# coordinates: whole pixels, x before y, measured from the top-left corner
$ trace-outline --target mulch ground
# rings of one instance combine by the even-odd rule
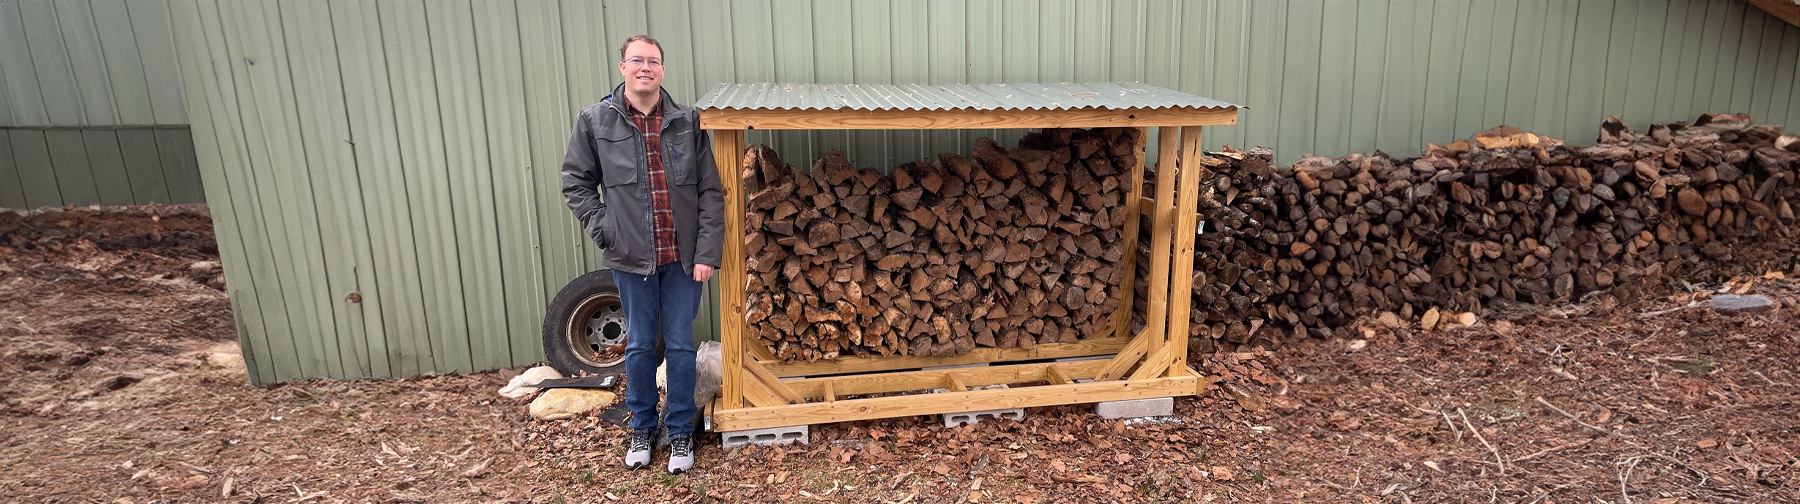
[[[1032,409],[1024,422],[993,421],[949,430],[925,417],[814,426],[811,444],[722,450],[715,435],[703,437],[700,468],[684,476],[621,469],[625,432],[593,416],[549,423],[531,420],[523,402],[498,397],[502,373],[377,380],[306,380],[259,388],[247,385],[205,207],[151,206],[0,214],[0,496],[6,502],[848,502],[1608,502],[1800,502],[1800,285],[1796,269],[1683,292],[1602,314],[1583,306],[1507,307],[1466,328],[1421,332],[1413,322],[1373,317],[1343,339],[1300,341],[1272,351],[1191,355],[1191,362],[1218,381],[1205,396],[1177,400],[1175,418],[1134,424],[1099,419],[1088,405]],[[1734,314],[1693,306],[1718,290],[1766,294],[1778,302],[1770,312]]]

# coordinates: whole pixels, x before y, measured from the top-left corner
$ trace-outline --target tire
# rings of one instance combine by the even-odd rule
[[[580,276],[565,286],[549,304],[543,327],[543,343],[546,357],[551,365],[565,375],[623,373],[623,346],[626,340],[626,324],[618,291],[611,270],[603,269]]]

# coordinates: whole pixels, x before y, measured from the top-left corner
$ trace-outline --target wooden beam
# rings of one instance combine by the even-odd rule
[[[836,401],[836,395],[833,382],[824,382],[823,399],[827,402],[832,402]]]
[[[781,406],[715,411],[715,431],[736,431],[762,428],[818,424],[896,417],[1122,400],[1193,395],[1198,389],[1198,377],[1184,376],[1138,380],[1084,383],[1023,388],[882,397],[821,403],[794,404]]]
[[[1149,132],[1147,128],[1137,128],[1138,137],[1133,150],[1136,160],[1132,168],[1129,180],[1130,187],[1125,207],[1128,213],[1123,236],[1124,241],[1122,245],[1125,252],[1120,267],[1124,273],[1121,282],[1116,288],[1122,289],[1122,301],[1111,323],[1113,335],[1129,334],[1135,299],[1136,267],[1135,262],[1141,222],[1140,216],[1150,214],[1147,210],[1130,204],[1142,200],[1146,148]]]
[[[1198,215],[1199,181],[1210,166],[1223,165],[1221,161],[1206,157],[1202,150],[1202,127],[1182,127],[1182,148],[1180,178],[1173,231],[1175,239],[1170,276],[1169,300],[1168,344],[1171,348],[1166,369],[1180,369],[1185,367],[1190,324],[1193,274]],[[1166,365],[1160,362],[1152,362],[1157,365]]]
[[[945,374],[944,381],[947,389],[953,392],[966,392],[968,389],[957,377],[954,373]]]
[[[1145,358],[1137,370],[1132,373],[1130,379],[1144,379],[1164,375],[1170,369],[1176,355],[1176,345],[1171,344],[1164,346],[1156,352]]]
[[[1792,0],[1748,0],[1751,4],[1792,25],[1800,26],[1800,5]]]
[[[761,381],[752,376],[747,376],[749,371],[740,371],[741,376],[742,392],[742,400],[749,407],[768,407],[785,405],[791,403],[777,399]],[[723,410],[715,410],[715,413]]]
[[[1161,335],[1151,334],[1147,328],[1138,333],[1125,348],[1121,350],[1095,378],[1098,381],[1107,381],[1118,380],[1138,364],[1148,351],[1151,340],[1161,338]]]
[[[1045,369],[1050,383],[1054,385],[1058,385],[1074,383],[1074,380],[1058,367],[1053,365]]]
[[[1196,395],[1203,394],[1208,390],[1210,382],[1203,375],[1192,367],[1190,366],[1185,368],[1185,374],[1199,379],[1196,390]]]
[[[802,403],[804,399],[783,383],[760,363],[755,361],[743,361],[745,370],[759,382],[765,386],[778,399],[784,400],[788,403]]]
[[[1237,108],[1212,109],[1190,108],[1137,109],[1008,110],[921,110],[765,109],[706,109],[701,111],[701,127],[705,129],[730,130],[753,129],[814,130],[885,129],[917,129],[1072,128],[1228,125],[1237,123]]]
[[[834,394],[852,395],[908,392],[944,388],[951,376],[964,387],[1041,382],[1053,382],[1048,370],[1060,367],[1065,376],[1074,379],[1094,378],[1109,361],[1091,360],[1062,363],[1042,363],[915,371],[786,380],[781,382],[802,397],[809,398],[824,397],[828,385]]]
[[[1138,200],[1138,205],[1137,210],[1142,213],[1139,215],[1150,215],[1154,213],[1155,201],[1148,197],[1143,197]],[[1193,215],[1197,223],[1201,214],[1197,210]],[[1150,223],[1154,226],[1154,220]]]
[[[837,359],[812,362],[779,362],[765,363],[765,367],[776,376],[784,378],[793,377],[845,374],[983,363],[1000,363],[1020,361],[1118,354],[1130,342],[1120,338],[1091,336],[1078,342],[1039,345],[1033,349],[1005,348],[978,348],[967,354],[951,357],[890,356],[882,357],[841,357]]]
[[[724,207],[725,235],[719,279],[720,292],[719,303],[720,331],[723,377],[721,391],[724,409],[742,408],[745,399],[743,383],[744,341],[746,272],[743,245],[743,222],[746,206],[741,187],[741,156],[744,150],[744,132],[740,130],[713,131],[713,145],[716,167],[720,173],[720,180],[724,193]]]

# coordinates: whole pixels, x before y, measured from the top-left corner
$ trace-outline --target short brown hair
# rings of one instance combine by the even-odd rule
[[[629,37],[620,47],[619,52],[622,61],[625,56],[625,52],[631,43],[640,41],[650,43],[658,49],[660,58],[662,56],[663,50],[658,41],[649,35],[640,34]]]

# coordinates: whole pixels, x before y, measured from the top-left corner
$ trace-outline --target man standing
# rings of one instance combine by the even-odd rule
[[[723,194],[708,135],[699,128],[699,119],[693,108],[676,104],[660,85],[665,72],[661,45],[648,35],[635,35],[621,47],[619,68],[625,82],[600,101],[579,111],[562,169],[564,199],[593,241],[604,250],[602,263],[613,271],[627,320],[627,407],[632,411],[630,446],[623,463],[633,470],[649,466],[659,420],[663,420],[671,446],[668,471],[677,475],[692,468],[694,461],[693,422],[700,412],[694,402],[695,350],[692,334],[704,283],[720,264],[723,239]],[[658,419],[655,372],[663,356],[667,360],[667,417]],[[664,355],[657,355],[657,333],[661,332]]]

